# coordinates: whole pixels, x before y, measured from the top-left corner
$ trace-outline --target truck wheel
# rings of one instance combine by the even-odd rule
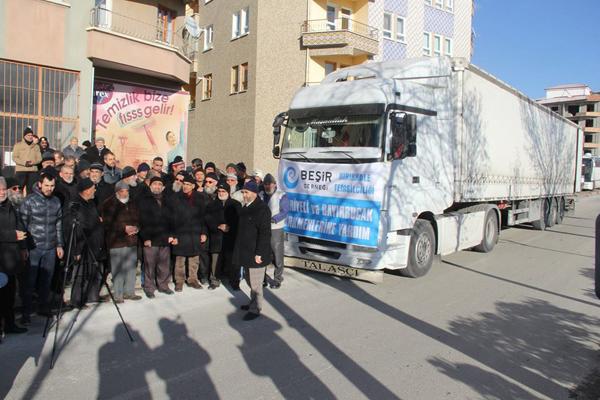
[[[496,213],[493,209],[487,211],[485,216],[483,228],[483,233],[482,240],[480,244],[474,247],[474,250],[480,252],[484,253],[488,253],[492,251],[496,244],[498,239],[498,222],[497,218]]]
[[[562,224],[565,214],[565,208],[564,197],[563,199],[562,197],[557,199],[557,204],[558,208],[557,212],[556,223],[558,225]]]
[[[557,210],[556,199],[554,198],[549,198],[547,202],[547,207],[546,227],[551,227],[555,225],[556,224],[557,214]]]
[[[404,276],[415,278],[426,275],[431,268],[435,253],[436,245],[435,234],[432,226],[430,222],[422,219],[418,219],[415,224],[411,234],[410,244],[407,267],[398,271]]]
[[[546,227],[547,203],[548,203],[546,199],[540,199],[541,204],[540,208],[540,212],[539,219],[531,222],[534,229],[542,231],[546,229]]]

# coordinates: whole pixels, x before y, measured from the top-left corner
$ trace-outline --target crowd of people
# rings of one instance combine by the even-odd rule
[[[85,308],[91,303],[111,300],[100,294],[103,285],[109,284],[116,302],[141,300],[142,296],[136,292],[136,276],[140,267],[143,294],[151,300],[157,292],[169,295],[189,289],[217,289],[224,281],[234,290],[239,290],[243,278],[250,288],[250,302],[241,308],[246,311],[243,320],[253,320],[260,316],[263,298],[263,287],[279,288],[283,280],[284,223],[288,210],[288,201],[273,175],[256,170],[249,175],[243,162],[228,164],[222,171],[213,163],[194,158],[189,165],[179,156],[167,165],[158,155],[151,162],[119,168],[118,161],[100,136],[80,147],[76,137],[61,151],[52,149],[46,137],[37,137],[31,128],[26,128],[20,141],[14,147],[15,177],[0,177],[0,324],[4,333],[24,333],[34,314],[48,318],[60,304],[66,309]],[[17,292],[22,304],[22,312],[18,324],[14,308]],[[63,299],[63,281],[71,287],[69,299]],[[274,265],[273,278],[266,275],[266,266]]]

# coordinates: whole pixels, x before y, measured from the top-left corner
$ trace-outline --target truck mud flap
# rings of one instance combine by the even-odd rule
[[[292,257],[284,257],[284,265],[288,267],[314,271],[346,278],[355,279],[375,283],[381,283],[383,280],[384,270],[367,270],[348,266],[329,263]]]
[[[575,209],[576,201],[574,197],[566,197],[565,200],[565,216],[573,216],[575,211]]]

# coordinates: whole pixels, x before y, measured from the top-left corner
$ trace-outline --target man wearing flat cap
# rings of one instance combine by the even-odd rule
[[[94,146],[88,147],[85,151],[85,157],[91,164],[95,163],[99,163],[103,164],[105,155],[111,151],[105,147],[105,141],[103,137],[96,137]]]
[[[31,127],[26,127],[23,133],[23,140],[14,145],[12,157],[15,164],[15,174],[22,188],[26,188],[28,194],[31,193],[32,187],[37,178],[38,164],[42,161],[42,156],[38,142]]]
[[[249,312],[244,316],[244,320],[249,321],[255,319],[260,316],[263,300],[263,283],[266,267],[271,261],[271,248],[270,244],[271,230],[271,212],[267,205],[258,198],[258,186],[253,180],[245,183],[242,192],[244,199],[244,203],[239,211],[238,230],[233,253],[233,264],[243,267],[246,280],[251,289],[251,298],[250,303],[240,308]]]

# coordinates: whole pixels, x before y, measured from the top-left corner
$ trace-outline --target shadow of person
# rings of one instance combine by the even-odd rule
[[[121,325],[115,326],[114,335],[114,340],[103,345],[98,351],[98,372],[99,376],[98,399],[108,399],[119,396],[119,397],[147,399],[151,398],[148,382],[146,381],[145,374],[153,367],[149,361],[150,350],[140,334],[132,330],[131,332],[137,340],[132,343]]]
[[[165,382],[168,397],[172,399],[213,399],[219,397],[215,387],[206,369],[207,365],[211,362],[211,357],[195,340],[188,336],[188,331],[186,326],[182,321],[163,318],[158,322],[163,336],[163,344],[153,351],[154,368],[161,379]]]
[[[0,399],[9,398],[9,394],[20,371],[31,357],[37,366],[40,362],[41,353],[45,343],[45,339],[40,338],[41,326],[39,330],[30,327],[30,332],[25,335],[7,335],[0,345]]]
[[[334,395],[319,379],[316,375],[301,362],[298,356],[292,349],[276,332],[282,328],[280,324],[264,315],[250,323],[243,321],[241,317],[242,313],[233,313],[228,316],[229,325],[239,332],[243,339],[243,343],[239,348],[249,369],[256,375],[270,378],[277,389],[285,399],[335,399]]]

